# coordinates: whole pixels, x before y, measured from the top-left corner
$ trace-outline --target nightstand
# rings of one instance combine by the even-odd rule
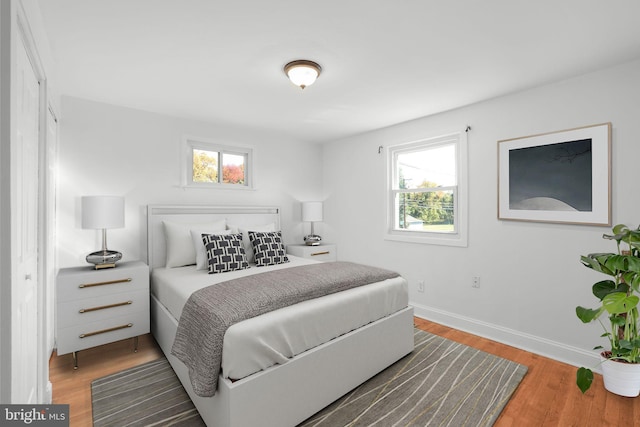
[[[60,269],[57,276],[56,291],[56,335],[58,355],[73,353],[75,370],[78,366],[77,351],[133,337],[135,351],[137,351],[137,337],[150,332],[149,295],[149,269],[145,263],[138,261],[118,262],[115,268],[96,270],[89,266]]]
[[[309,259],[313,259],[319,261],[329,262],[337,260],[337,250],[335,244],[323,244],[315,246],[310,246],[302,244],[297,245],[287,245],[287,253],[296,256]]]

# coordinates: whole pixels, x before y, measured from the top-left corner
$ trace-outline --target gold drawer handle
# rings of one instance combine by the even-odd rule
[[[330,251],[323,251],[325,252],[320,252],[312,253],[309,255],[314,256],[330,254]]]
[[[79,310],[80,313],[85,313],[95,311],[112,308],[126,305],[130,305],[134,302],[130,301],[116,303],[108,305],[94,307],[82,309]]]
[[[96,335],[114,331],[118,330],[132,327],[134,325],[131,323],[128,324],[114,327],[106,329],[82,334],[78,337],[83,338],[84,338]]]
[[[110,281],[91,283],[85,284],[81,284],[80,283],[79,288],[86,288],[105,285],[122,283],[131,282],[133,278],[125,278],[127,279],[122,279]]]

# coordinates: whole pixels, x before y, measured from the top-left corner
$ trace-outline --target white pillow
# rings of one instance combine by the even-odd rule
[[[191,229],[197,229],[215,231],[215,230],[224,231],[226,221],[223,219],[204,223],[183,223],[168,221],[163,221],[165,231],[166,251],[166,259],[165,266],[168,268],[179,267],[196,263],[196,254],[190,232]]]
[[[248,231],[264,232],[268,232],[275,231],[275,223],[271,223],[262,225],[238,227],[229,225],[230,230],[236,230],[243,235],[243,245],[245,249],[246,256],[249,263],[254,263],[254,253],[251,242],[249,238]]]
[[[208,269],[208,258],[205,246],[202,237],[203,234],[212,235],[225,235],[232,234],[232,230],[218,230],[210,231],[190,230],[194,248],[196,253],[196,270],[204,270]]]

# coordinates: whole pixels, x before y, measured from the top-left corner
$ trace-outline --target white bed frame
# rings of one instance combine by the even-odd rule
[[[204,398],[196,395],[191,387],[187,367],[170,353],[177,327],[177,321],[158,300],[151,296],[151,329],[153,334],[208,427],[278,427],[295,426],[412,351],[414,347],[413,330],[413,309],[409,307],[298,355],[285,364],[275,366],[235,382],[219,378],[218,389],[214,397]],[[279,209],[274,207],[229,207],[148,205],[148,262],[151,269],[165,265],[165,246],[162,220],[194,223],[226,218],[228,224],[245,226],[266,224],[274,221],[279,230]]]

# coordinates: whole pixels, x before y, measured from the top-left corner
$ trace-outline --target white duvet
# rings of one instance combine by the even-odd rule
[[[240,379],[273,365],[285,363],[291,358],[305,351],[404,308],[408,305],[408,286],[402,276],[304,302],[235,324],[228,329],[224,337],[222,361],[222,374],[224,378]],[[152,273],[151,287],[152,293],[168,310],[178,320],[184,305],[191,294],[198,289],[228,280],[266,271],[292,267],[317,262],[288,255],[290,263],[266,267],[253,267],[243,270],[211,275],[192,266],[176,268],[155,268]]]

